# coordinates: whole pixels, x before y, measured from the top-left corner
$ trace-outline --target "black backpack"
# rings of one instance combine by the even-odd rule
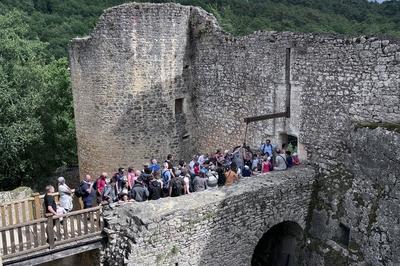
[[[84,195],[84,191],[82,190],[83,180],[75,190],[74,195],[79,198],[83,196]]]
[[[149,185],[150,199],[155,200],[159,199],[160,198],[162,193],[161,184],[160,182],[154,180],[150,182]]]
[[[179,177],[175,177],[172,181],[172,191],[171,196],[176,197],[176,196],[180,196],[182,194],[182,190],[183,188],[181,180],[180,181]]]

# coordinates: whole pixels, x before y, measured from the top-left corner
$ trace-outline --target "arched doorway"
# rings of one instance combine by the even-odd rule
[[[300,258],[304,245],[303,230],[297,223],[289,221],[285,221],[274,226],[265,233],[259,241],[254,251],[252,258],[251,265],[254,266],[292,266],[299,265]]]

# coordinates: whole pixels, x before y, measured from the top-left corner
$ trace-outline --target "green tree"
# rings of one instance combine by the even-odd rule
[[[7,189],[23,184],[31,185],[37,183],[63,162],[70,163],[75,157],[75,141],[71,102],[72,102],[66,59],[55,60],[47,55],[47,45],[36,38],[31,38],[31,33],[29,27],[23,20],[27,20],[20,11],[12,11],[0,17],[0,188]]]

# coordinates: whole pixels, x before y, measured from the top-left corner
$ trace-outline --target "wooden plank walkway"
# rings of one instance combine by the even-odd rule
[[[80,242],[84,243],[87,240],[100,239],[102,233],[103,227],[102,206],[70,212],[63,215],[48,215],[44,217],[42,205],[43,196],[36,194],[34,196],[26,199],[7,203],[0,205],[0,221],[1,225],[0,230],[0,256],[5,264],[10,260],[33,254],[40,257],[40,253],[47,254],[49,250],[56,249],[62,246],[67,249],[70,244],[71,248]]]

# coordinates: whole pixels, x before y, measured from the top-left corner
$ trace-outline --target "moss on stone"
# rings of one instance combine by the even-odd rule
[[[178,253],[178,248],[175,246],[173,246],[170,253],[173,255],[179,254]]]

